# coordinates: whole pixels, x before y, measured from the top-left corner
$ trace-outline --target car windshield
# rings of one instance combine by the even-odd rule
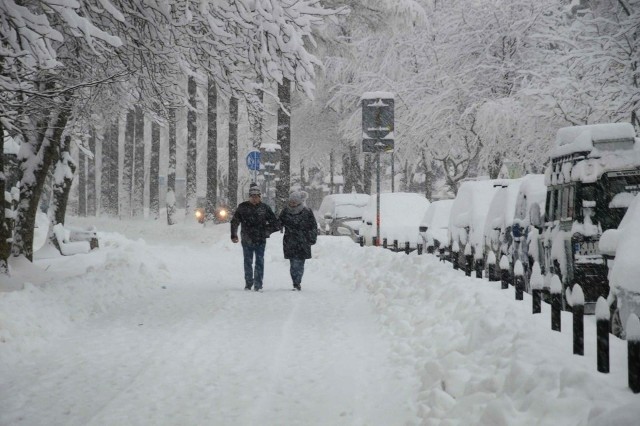
[[[614,176],[604,176],[603,179],[596,184],[583,185],[581,192],[581,201],[595,201],[595,221],[600,223],[603,231],[609,229],[617,228],[624,215],[631,200],[639,192],[640,186],[640,173],[636,174],[622,175],[622,172],[613,172]]]

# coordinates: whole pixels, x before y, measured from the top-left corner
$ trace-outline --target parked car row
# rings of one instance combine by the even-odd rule
[[[558,132],[545,174],[527,175],[519,179],[471,180],[462,183],[454,200],[430,201],[421,195],[401,193],[381,194],[380,219],[380,239],[399,240],[401,250],[407,241],[413,250],[420,242],[426,252],[434,252],[478,272],[487,271],[489,263],[508,264],[512,277],[517,261],[521,262],[525,278],[525,290],[530,292],[529,279],[534,262],[538,262],[545,277],[545,288],[549,289],[552,275],[558,276],[562,284],[563,308],[571,311],[571,290],[575,284],[580,284],[585,298],[585,313],[594,313],[598,297],[607,297],[611,308],[612,330],[618,336],[624,336],[626,320],[631,312],[640,316],[640,263],[635,260],[640,247],[640,202],[636,196],[640,190],[640,142],[632,125],[627,123],[610,123],[562,128]],[[376,199],[373,195],[362,209],[359,233],[350,234],[360,238],[364,244],[371,245],[376,234]]]

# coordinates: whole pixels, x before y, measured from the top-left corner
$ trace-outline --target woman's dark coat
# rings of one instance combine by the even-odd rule
[[[283,209],[279,218],[280,223],[285,229],[283,243],[284,259],[311,259],[311,245],[316,244],[317,234],[317,223],[313,214],[309,208],[305,207],[298,214],[294,213],[288,208]]]

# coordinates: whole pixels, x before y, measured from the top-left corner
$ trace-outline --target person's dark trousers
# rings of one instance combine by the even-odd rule
[[[304,271],[305,259],[290,259],[290,272],[294,287],[295,286],[299,286],[301,283]]]
[[[245,283],[247,287],[251,288],[252,284],[257,289],[262,289],[264,269],[264,255],[266,244],[266,242],[259,244],[250,244],[242,243],[244,260]],[[253,266],[254,254],[255,256],[255,272]]]

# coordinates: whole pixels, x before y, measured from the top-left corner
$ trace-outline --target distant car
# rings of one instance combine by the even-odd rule
[[[449,245],[448,234],[448,225],[450,213],[454,200],[439,200],[431,203],[424,215],[419,227],[419,232],[423,241],[425,251],[430,252],[436,251]]]
[[[406,241],[410,243],[410,249],[415,249],[418,241],[423,242],[419,232],[419,226],[430,204],[429,200],[423,195],[415,193],[398,193],[380,193],[380,244],[385,237],[389,245],[396,239],[400,249],[404,249]],[[363,213],[363,221],[360,232],[366,245],[372,245],[377,230],[376,219],[376,196],[372,195]]]
[[[355,240],[357,239],[362,221],[362,213],[370,198],[369,194],[350,193],[346,194],[332,194],[325,196],[317,212],[317,220],[319,229],[322,234],[335,236],[344,235],[349,236]]]
[[[220,205],[214,209],[212,220],[216,224],[229,222],[231,218],[231,211],[226,205]],[[196,220],[200,223],[204,223],[207,219],[207,213],[205,208],[206,204],[206,199],[203,197],[198,197],[197,202],[197,206],[194,213]]]
[[[638,278],[640,274],[640,262],[638,262],[638,251],[640,247],[640,197],[635,196],[617,229],[610,229],[604,232],[600,239],[600,250],[606,259],[609,272],[609,293],[608,300],[611,311],[611,332],[619,337],[625,338],[625,327],[630,314],[633,313],[640,317],[640,282]]]

